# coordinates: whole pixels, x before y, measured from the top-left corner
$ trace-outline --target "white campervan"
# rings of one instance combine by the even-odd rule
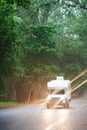
[[[46,102],[47,108],[49,108],[53,106],[54,106],[54,107],[58,105],[62,105],[66,108],[69,108],[69,103],[71,100],[71,84],[70,80],[64,80],[64,77],[62,77],[58,76],[56,80],[53,80],[47,83],[47,87],[49,92]]]

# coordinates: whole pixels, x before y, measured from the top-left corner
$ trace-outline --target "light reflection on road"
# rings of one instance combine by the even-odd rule
[[[48,126],[45,130],[54,130],[54,127],[58,125],[61,125],[63,123],[65,123],[63,122],[67,119],[68,115],[72,112],[70,109],[70,111],[66,109],[62,109],[60,110],[59,108],[59,114],[58,119],[60,116],[60,119],[59,119],[53,123],[50,123],[52,124]],[[46,113],[46,117],[44,114],[44,118],[47,118],[44,120],[49,119],[47,120],[52,120],[52,115],[54,115],[54,112],[53,114],[51,110],[47,110],[49,111]],[[64,127],[60,130],[66,130],[66,128]],[[58,111],[58,110],[57,109],[57,111]],[[58,114],[58,113],[57,112],[57,114]],[[61,117],[62,117],[62,118],[61,119]]]

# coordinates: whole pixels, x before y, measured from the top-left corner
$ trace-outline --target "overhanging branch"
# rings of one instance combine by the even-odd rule
[[[59,3],[60,0],[55,0],[57,1],[53,1],[43,4],[41,4],[40,7],[52,6],[50,5],[53,4]]]
[[[87,10],[87,5],[84,5],[78,2],[73,1],[73,0],[71,1],[72,3],[70,3],[66,1],[67,3],[66,4],[68,7],[72,6],[71,7],[78,7]],[[73,3],[73,4],[72,4]]]
[[[76,2],[72,0],[70,1],[65,1],[65,4],[69,7],[77,7],[87,10],[87,5],[84,5],[78,2]],[[47,3],[41,4],[40,3],[40,7],[45,7],[53,5],[51,4],[56,4],[60,2],[60,0],[55,0],[57,1],[52,1]]]

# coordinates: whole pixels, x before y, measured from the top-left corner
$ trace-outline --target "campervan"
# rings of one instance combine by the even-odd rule
[[[56,80],[51,80],[51,81],[47,83],[48,95],[46,101],[47,108],[56,107],[54,106],[59,106],[59,105],[64,107],[65,108],[69,108],[69,104],[71,100],[71,84],[70,80],[65,80],[64,77],[58,76],[57,76]]]

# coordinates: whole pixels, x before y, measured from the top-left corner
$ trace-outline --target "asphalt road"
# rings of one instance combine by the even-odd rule
[[[53,109],[46,109],[45,103],[39,104],[30,105],[19,107],[12,108],[6,109],[0,109],[0,130],[87,130],[87,99],[85,96],[84,98],[72,99],[71,103],[70,104],[70,108],[68,109],[60,108],[60,107]]]

